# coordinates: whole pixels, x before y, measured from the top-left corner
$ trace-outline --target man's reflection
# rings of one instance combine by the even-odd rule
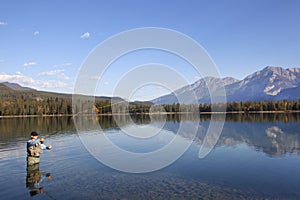
[[[29,192],[31,196],[33,196],[44,192],[43,187],[43,182],[45,179],[50,180],[52,178],[50,173],[44,173],[39,170],[39,163],[31,165],[27,165],[27,171],[26,182],[26,186],[30,192]]]

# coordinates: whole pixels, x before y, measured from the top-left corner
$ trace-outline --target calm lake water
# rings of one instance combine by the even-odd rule
[[[204,137],[203,132],[208,128],[210,121],[210,116],[195,117],[191,116],[168,116],[159,139],[155,137],[148,141],[137,142],[136,140],[128,139],[114,121],[112,117],[100,117],[95,121],[100,124],[104,132],[116,145],[133,152],[147,152],[160,148],[176,134],[180,123],[197,122],[201,128],[194,139],[189,149],[172,165],[155,172],[138,174],[124,173],[107,167],[92,156],[86,149],[77,133],[72,117],[18,118],[0,118],[0,195],[1,199],[146,199],[285,199],[300,199],[300,114],[294,114],[253,114],[251,115],[228,115],[221,135],[217,144],[207,157],[199,160],[198,153]],[[41,163],[33,169],[26,169],[26,143],[32,130],[37,131],[47,139],[45,143],[53,145],[53,150],[44,152],[41,158]],[[139,116],[133,119],[136,127],[151,123],[148,118]],[[181,135],[183,140],[190,140],[189,134]],[[95,136],[103,133],[97,133],[97,130],[91,130]],[[127,126],[126,118],[121,126]]]

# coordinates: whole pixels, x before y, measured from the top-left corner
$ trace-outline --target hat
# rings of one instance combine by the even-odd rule
[[[36,132],[31,132],[31,136],[38,136],[38,133]]]

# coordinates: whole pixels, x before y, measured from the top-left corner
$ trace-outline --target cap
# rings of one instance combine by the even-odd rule
[[[40,135],[36,132],[31,132],[31,136],[37,136]]]

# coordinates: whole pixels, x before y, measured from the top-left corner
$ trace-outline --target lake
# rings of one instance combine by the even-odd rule
[[[163,125],[158,118],[152,122],[148,116],[133,117],[134,124],[130,123],[125,116],[118,125],[111,116],[86,117],[82,123],[87,125],[87,135],[91,141],[97,141],[100,134],[104,135],[117,146],[130,152],[147,153],[164,147],[175,136],[180,124],[197,123],[200,127],[195,137],[187,132],[177,136],[184,142],[191,141],[191,145],[183,155],[170,165],[159,170],[148,173],[125,173],[111,168],[103,164],[90,153],[92,148],[84,142],[84,136],[77,133],[73,117],[43,117],[21,118],[0,118],[0,170],[1,199],[148,199],[290,199],[300,199],[300,114],[286,113],[288,114],[237,114],[227,115],[222,133],[215,147],[206,157],[199,159],[198,154],[207,129],[210,123],[210,115],[205,115],[198,117],[186,115],[179,116],[173,115],[167,116]],[[33,169],[27,169],[26,160],[26,142],[34,129],[47,139],[45,143],[53,146],[52,151],[45,151],[41,156],[41,163]],[[154,128],[162,125],[161,132],[149,139],[135,139],[123,133],[123,127],[131,128],[142,127],[153,124]],[[101,126],[101,131],[88,127],[91,121]],[[108,156],[114,157],[107,148]]]

